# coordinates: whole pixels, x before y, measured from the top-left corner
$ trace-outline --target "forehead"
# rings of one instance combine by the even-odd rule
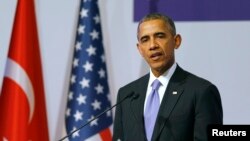
[[[154,20],[145,21],[140,24],[138,29],[138,33],[139,37],[149,34],[152,34],[158,32],[170,32],[168,24],[167,24],[162,20],[158,19],[154,19]]]

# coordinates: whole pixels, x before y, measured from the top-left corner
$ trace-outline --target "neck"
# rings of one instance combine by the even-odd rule
[[[151,69],[154,76],[158,78],[160,76],[170,69],[173,65],[174,64],[174,60],[173,62],[168,64],[167,66],[166,64],[166,67],[159,69],[154,69],[156,70]]]

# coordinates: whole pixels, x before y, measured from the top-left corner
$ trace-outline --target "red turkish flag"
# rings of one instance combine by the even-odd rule
[[[48,141],[49,137],[47,124],[47,120],[44,89],[41,63],[37,30],[35,13],[34,2],[33,0],[18,0],[16,12],[12,34],[8,56],[5,71],[3,82],[2,90],[0,94],[0,141]]]

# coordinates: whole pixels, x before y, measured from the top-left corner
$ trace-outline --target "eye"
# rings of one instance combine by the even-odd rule
[[[142,42],[140,43],[144,43],[148,41],[148,37],[142,37],[140,41]]]
[[[160,38],[164,38],[166,35],[163,33],[158,33],[157,32],[156,37]]]

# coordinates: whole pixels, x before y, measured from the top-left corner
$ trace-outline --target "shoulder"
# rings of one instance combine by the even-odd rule
[[[194,86],[197,87],[197,86],[200,87],[207,87],[211,85],[215,85],[213,83],[206,79],[197,75],[187,71],[183,69],[179,66],[178,65],[174,73],[173,78],[172,80],[176,82],[182,82],[182,81],[186,83],[188,85]]]
[[[208,80],[204,78],[187,71],[178,66],[173,76],[172,82],[181,84],[185,84],[185,89],[189,89],[187,90],[198,93],[206,91],[209,89],[218,92],[218,90],[216,86],[211,82]]]
[[[211,82],[206,79],[203,78],[192,73],[182,70],[182,75],[185,76],[181,84],[180,83],[180,87],[182,87],[184,91],[183,90],[182,96],[185,100],[186,101],[191,100],[189,101],[196,104],[197,109],[195,110],[200,111],[209,109],[207,107],[213,108],[216,109],[220,109],[217,111],[222,111],[221,97],[218,88]]]
[[[147,85],[149,78],[149,74],[147,74],[143,76],[123,86],[118,90],[118,96],[121,96],[121,94],[123,98],[124,97],[131,93],[131,92],[135,92],[136,91],[140,88],[143,87],[147,87]]]
[[[207,97],[214,97],[214,96],[220,99],[220,94],[218,89],[215,84],[214,84],[210,81],[206,79],[196,75],[187,71],[183,70],[183,71],[186,75],[185,81],[185,89],[189,92],[195,95],[195,97],[199,99],[199,98],[206,97],[207,100]]]
[[[189,72],[185,72],[189,75],[188,76],[186,81],[190,83],[191,85],[198,86],[202,86],[204,87],[208,86],[213,85],[213,83],[206,79],[202,77],[201,77]]]

